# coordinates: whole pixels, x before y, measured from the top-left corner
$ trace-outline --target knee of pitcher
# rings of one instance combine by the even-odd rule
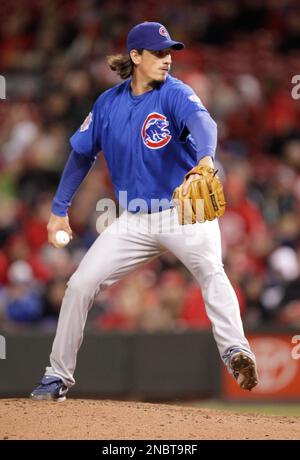
[[[94,282],[83,275],[75,272],[71,277],[67,283],[67,292],[68,294],[72,293],[74,295],[81,297],[93,297],[97,291],[98,287]]]
[[[227,277],[223,267],[219,266],[217,267],[212,267],[210,270],[204,271],[200,269],[199,270],[194,272],[195,273],[195,277],[201,285],[202,286],[204,286],[208,284],[213,281],[217,281],[215,280],[221,281],[225,278],[226,279]]]

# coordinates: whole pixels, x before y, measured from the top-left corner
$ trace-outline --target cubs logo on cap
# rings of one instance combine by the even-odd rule
[[[163,147],[168,144],[172,137],[170,132],[168,128],[169,124],[167,118],[163,115],[157,112],[153,112],[148,115],[143,125],[141,132],[142,138],[145,145],[149,148],[154,149],[158,149]]]
[[[159,29],[159,33],[163,36],[169,38],[170,38],[170,37],[165,27],[163,26],[162,25]]]

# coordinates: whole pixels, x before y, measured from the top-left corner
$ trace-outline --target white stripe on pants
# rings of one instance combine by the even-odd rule
[[[133,214],[126,211],[107,228],[96,240],[84,256],[78,268],[69,280],[62,304],[56,333],[50,357],[51,366],[46,368],[46,374],[59,376],[69,388],[75,383],[73,375],[75,370],[77,354],[83,339],[83,334],[88,312],[92,306],[95,297],[98,293],[144,263],[164,252],[169,250],[180,260],[195,277],[201,287],[207,313],[212,325],[215,340],[222,359],[228,348],[241,348],[251,353],[248,342],[244,334],[237,297],[224,271],[221,256],[221,241],[218,220],[182,226],[178,224],[176,210],[167,210],[156,214]]]

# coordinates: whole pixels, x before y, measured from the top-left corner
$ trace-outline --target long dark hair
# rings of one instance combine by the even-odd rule
[[[134,64],[129,54],[117,54],[115,55],[110,55],[106,57],[109,67],[114,71],[124,80],[130,77],[133,73],[134,68]],[[138,54],[142,54],[143,49],[139,49],[138,51],[137,49]]]

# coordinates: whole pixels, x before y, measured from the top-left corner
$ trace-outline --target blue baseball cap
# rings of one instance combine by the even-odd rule
[[[180,50],[184,48],[184,44],[183,43],[172,40],[166,28],[162,24],[155,22],[143,22],[133,27],[129,32],[127,38],[127,47],[128,53],[133,49],[143,49],[156,51],[161,50],[167,48],[172,48],[176,50]]]

